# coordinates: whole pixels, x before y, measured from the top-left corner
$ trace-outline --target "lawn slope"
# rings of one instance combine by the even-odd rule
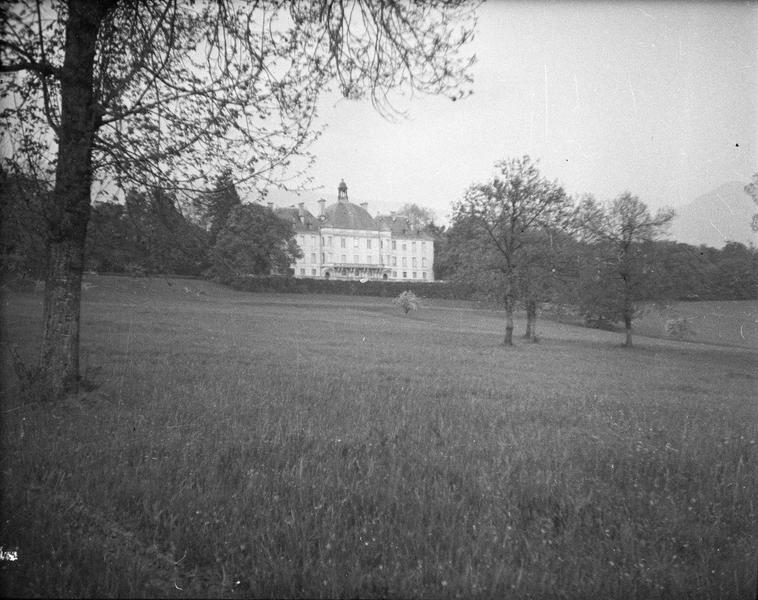
[[[17,550],[19,560],[0,562],[3,595],[84,596],[437,597],[584,598],[753,597],[756,588],[757,456],[756,352],[752,349],[637,337],[634,350],[621,349],[618,334],[541,322],[541,343],[502,348],[503,319],[498,312],[468,310],[434,302],[405,318],[387,299],[239,293],[196,280],[88,278],[83,303],[82,350],[88,378],[98,387],[57,405],[20,404],[7,349],[14,343],[25,358],[33,357],[41,307],[40,294],[6,292],[3,297],[2,512],[1,546]]]

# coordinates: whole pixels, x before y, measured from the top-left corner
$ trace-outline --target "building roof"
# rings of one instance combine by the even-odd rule
[[[389,231],[393,236],[429,240],[434,239],[431,235],[424,231],[415,230],[407,217],[395,215],[378,215],[373,218],[365,208],[366,204],[358,205],[348,201],[347,186],[343,179],[338,186],[338,201],[323,209],[323,215],[317,217],[304,208],[304,203],[287,208],[279,208],[275,211],[277,215],[292,223],[296,232],[316,232],[323,227],[329,227],[337,229],[379,231]],[[322,207],[326,201],[320,200]]]
[[[340,201],[325,208],[323,226],[344,229],[373,230],[377,230],[377,224],[365,208],[346,201]]]
[[[321,225],[320,220],[302,206],[298,207],[293,206],[288,208],[277,208],[275,211],[279,217],[293,224],[295,231],[300,232],[306,232],[308,231],[317,232]]]
[[[408,218],[404,216],[392,215],[377,215],[375,218],[378,228],[383,231],[390,231],[393,237],[417,238],[427,240],[432,240],[433,236],[422,230],[414,230]]]

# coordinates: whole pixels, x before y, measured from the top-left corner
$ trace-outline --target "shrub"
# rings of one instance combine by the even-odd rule
[[[396,297],[393,301],[393,303],[403,309],[403,310],[406,315],[412,310],[417,310],[419,307],[419,299],[412,291],[406,290]]]
[[[691,337],[695,334],[694,329],[690,320],[686,318],[674,318],[666,320],[665,324],[665,331],[668,336],[678,339],[682,339],[686,337]]]
[[[127,274],[132,277],[143,277],[147,275],[147,271],[143,265],[131,262],[126,264],[124,269]]]

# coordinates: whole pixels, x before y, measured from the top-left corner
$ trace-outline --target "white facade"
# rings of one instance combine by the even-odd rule
[[[277,210],[279,215],[293,222],[296,233],[296,241],[304,256],[294,264],[294,275],[299,278],[368,279],[399,281],[433,281],[434,248],[433,238],[424,232],[414,230],[406,218],[393,215],[371,217],[364,204],[360,206],[347,202],[347,186],[342,182],[338,190],[338,202],[328,207],[320,200],[320,214],[316,218],[301,204],[296,208]]]

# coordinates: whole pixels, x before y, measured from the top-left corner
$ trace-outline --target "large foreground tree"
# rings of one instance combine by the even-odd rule
[[[318,95],[334,86],[347,98],[369,97],[381,111],[392,112],[393,91],[412,89],[460,98],[469,82],[468,68],[473,60],[458,53],[472,35],[474,9],[461,0],[433,0],[422,3],[324,0],[237,2],[231,0],[134,2],[126,0],[29,0],[3,6],[0,51],[3,145],[10,170],[45,169],[54,181],[52,200],[45,205],[47,267],[40,366],[49,394],[58,398],[78,381],[79,325],[83,256],[93,182],[110,177],[122,186],[161,187],[168,180],[175,189],[207,188],[207,178],[229,166],[238,178],[264,188],[303,150],[311,139]]]

